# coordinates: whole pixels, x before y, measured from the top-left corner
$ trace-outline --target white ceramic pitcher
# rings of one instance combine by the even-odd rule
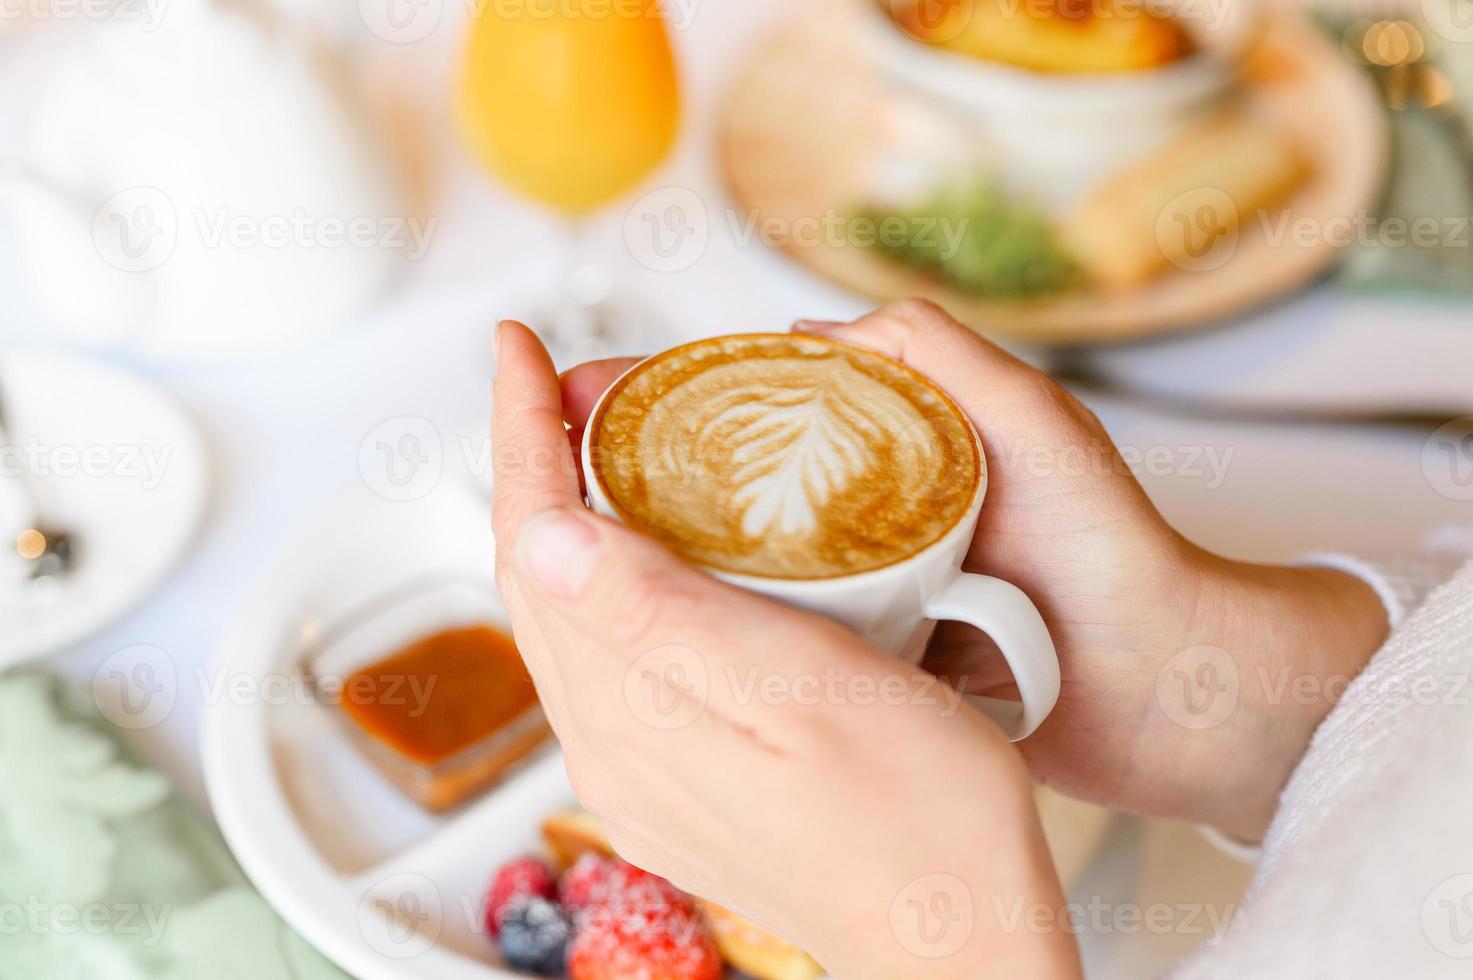
[[[338,323],[369,299],[396,270],[427,247],[426,222],[408,213],[392,168],[367,129],[293,32],[274,30],[260,18],[215,9],[202,0],[172,0],[152,24],[123,18],[47,25],[57,54],[47,58],[42,85],[23,130],[18,157],[0,166],[0,219],[10,222],[29,277],[35,304],[48,322],[91,339],[177,353],[225,354],[273,346]]]

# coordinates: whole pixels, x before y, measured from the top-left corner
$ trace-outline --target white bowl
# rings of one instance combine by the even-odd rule
[[[949,111],[1002,159],[1006,179],[1035,193],[1043,203],[1057,208],[1073,202],[1104,174],[1149,152],[1229,91],[1259,19],[1250,3],[1178,0],[1179,21],[1197,47],[1192,54],[1162,67],[1128,72],[1074,74],[1042,73],[923,43],[900,28],[888,14],[885,0],[857,0],[864,9],[862,35],[867,54],[897,83]]]

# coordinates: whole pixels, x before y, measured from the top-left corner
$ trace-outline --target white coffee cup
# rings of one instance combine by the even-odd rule
[[[705,568],[718,579],[837,620],[865,640],[911,664],[919,663],[937,622],[954,621],[972,625],[992,638],[1009,664],[1022,698],[1021,702],[973,696],[968,698],[1001,727],[1012,742],[1031,735],[1054,708],[1060,691],[1060,668],[1051,636],[1037,608],[1018,587],[995,577],[961,571],[972,541],[986,491],[987,475],[984,461],[974,496],[963,518],[939,540],[898,564],[845,576],[804,580],[769,578]],[[622,520],[592,465],[592,425],[583,433],[582,466],[590,505],[599,514]],[[980,460],[983,449],[973,428]],[[590,417],[598,418],[603,398]]]

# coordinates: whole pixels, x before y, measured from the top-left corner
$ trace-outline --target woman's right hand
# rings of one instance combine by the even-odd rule
[[[1188,542],[1162,519],[1094,414],[1051,379],[971,332],[931,303],[908,301],[889,305],[850,324],[801,322],[794,327],[890,354],[933,379],[959,403],[981,434],[989,462],[989,491],[966,567],[1013,582],[1030,595],[1049,623],[1060,656],[1063,684],[1059,704],[1044,725],[1020,746],[1036,780],[1083,799],[1135,811],[1209,823],[1241,838],[1258,839],[1267,827],[1280,791],[1343,683],[1357,674],[1385,638],[1386,614],[1374,591],[1356,578],[1327,569],[1256,566],[1219,558]],[[932,644],[926,665],[976,693],[1004,693],[1009,683],[1006,667],[986,637],[968,627],[943,623]]]
[[[1040,729],[1019,745],[1036,780],[1075,797],[1131,811],[1208,823],[1244,840],[1261,838],[1289,776],[1344,684],[1359,672],[1384,639],[1388,623],[1381,602],[1368,586],[1347,574],[1326,569],[1250,565],[1216,556],[1185,540],[1161,517],[1095,415],[1047,376],[970,331],[933,304],[912,300],[889,305],[851,323],[800,321],[794,328],[854,343],[895,357],[933,379],[957,401],[980,433],[990,465],[988,494],[966,567],[1021,586],[1044,614],[1061,658],[1062,690],[1057,707]],[[986,637],[964,625],[941,624],[925,664],[972,693],[1007,696],[1010,680],[1006,666]],[[575,440],[600,393],[632,360],[587,363],[563,375],[562,390]]]
[[[497,579],[518,643],[563,751],[569,777],[582,802],[601,818],[620,856],[689,890],[755,918],[807,949],[838,977],[895,978],[1077,977],[1078,959],[1024,763],[995,726],[920,669],[902,663],[832,621],[716,580],[634,530],[584,509],[563,421],[581,426],[587,415],[562,394],[546,350],[524,326],[502,323],[493,418]]]

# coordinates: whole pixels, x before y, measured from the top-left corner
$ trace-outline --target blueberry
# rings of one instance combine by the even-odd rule
[[[572,926],[560,906],[541,897],[528,895],[515,898],[502,908],[498,917],[502,952],[508,966],[542,976],[558,976],[564,971],[566,949],[572,934]]]

